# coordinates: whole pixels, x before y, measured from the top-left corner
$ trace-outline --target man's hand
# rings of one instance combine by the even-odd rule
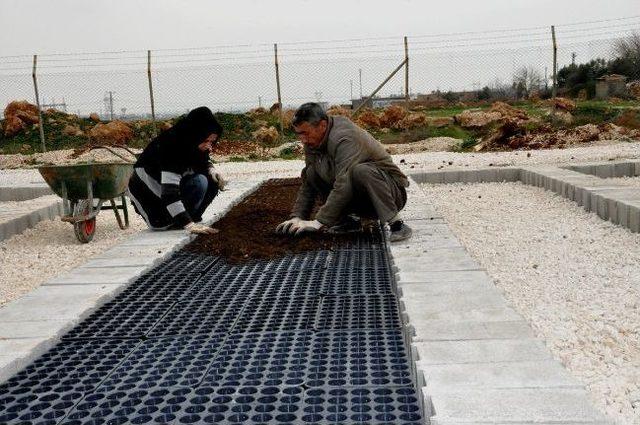
[[[303,220],[297,217],[295,217],[291,218],[291,219],[281,223],[276,227],[276,233],[286,234],[290,232],[291,227]]]
[[[184,227],[184,229],[193,234],[214,234],[219,232],[220,231],[216,229],[199,223],[195,223],[191,222]]]
[[[216,182],[220,191],[224,191],[226,186],[227,182],[223,177],[221,173],[217,172],[214,167],[210,167],[209,170],[209,174],[214,182]]]
[[[300,220],[299,222],[293,225],[290,229],[288,233],[297,236],[301,235],[302,233],[309,232],[316,232],[320,230],[323,225],[319,221],[315,220],[310,221],[304,220]]]

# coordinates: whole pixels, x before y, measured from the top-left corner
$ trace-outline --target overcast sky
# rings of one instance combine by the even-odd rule
[[[427,34],[547,25],[639,15],[639,0],[612,0],[592,2],[581,0],[461,0],[436,2],[424,0],[236,0],[228,1],[194,0],[0,0],[0,56],[39,53],[196,47],[224,44],[278,42]]]
[[[245,110],[259,105],[268,106],[277,101],[272,43],[278,42],[283,105],[291,107],[313,100],[339,104],[372,92],[404,58],[403,35],[409,36],[411,94],[435,91],[477,90],[486,85],[510,84],[516,71],[526,66],[540,75],[548,75],[553,66],[549,25],[558,25],[559,45],[558,54],[559,68],[571,62],[574,52],[579,63],[596,58],[610,58],[614,40],[640,28],[639,0],[612,0],[587,3],[583,0],[460,0],[435,2],[424,0],[225,0],[0,0],[0,107],[13,99],[34,99],[30,55],[39,54],[38,70],[39,92],[44,104],[64,100],[69,110],[84,114],[95,111],[106,113],[105,93],[115,92],[114,109],[142,115],[150,112],[145,50],[151,49],[156,113],[175,114],[203,104],[217,110]],[[404,92],[404,72],[398,72],[378,94],[383,97]],[[50,55],[58,53],[115,52],[95,55]],[[331,40],[327,43],[303,43],[299,42]]]

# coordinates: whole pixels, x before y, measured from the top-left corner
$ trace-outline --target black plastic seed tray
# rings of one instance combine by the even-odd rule
[[[240,293],[233,296],[202,299],[195,299],[188,301],[181,301],[175,304],[171,310],[147,333],[148,337],[209,334],[229,332],[240,315],[246,303],[246,299]]]
[[[310,344],[311,350],[306,369],[307,375],[305,383],[307,387],[385,386],[412,386],[411,371],[401,330],[368,330],[366,331],[326,331],[314,333]]]
[[[312,331],[285,331],[283,332],[271,332],[232,334],[225,342],[223,347],[218,353],[215,360],[207,373],[202,385],[209,386],[298,386],[304,383],[309,360],[312,336]]]
[[[327,264],[327,268],[331,269],[354,268],[359,268],[368,269],[372,268],[377,269],[386,269],[390,268],[388,257],[386,250],[380,249],[339,249],[333,251]]]
[[[188,336],[165,338],[153,338],[142,342],[99,387],[97,392],[106,392],[121,391],[128,392],[140,390],[169,389],[181,387],[195,387],[202,381],[207,371],[223,346],[225,335],[208,335],[204,336]]]
[[[328,270],[323,279],[318,292],[323,295],[344,295],[367,294],[390,294],[394,293],[392,276],[388,269],[364,269],[358,268],[346,269],[345,268],[338,270]]]
[[[290,297],[315,297],[319,295],[321,283],[324,277],[324,270],[311,269],[309,270],[293,270],[286,272],[275,274],[264,274],[256,283],[252,293],[252,298],[267,298]]]
[[[359,295],[326,296],[322,298],[319,313],[315,325],[315,329],[320,330],[343,329],[389,329],[402,327],[397,299],[393,294],[379,294],[373,295],[361,294]]]
[[[131,340],[113,340],[109,341],[62,341],[26,368],[0,386],[0,424],[23,424],[56,422],[66,415],[75,404],[86,394],[94,390],[135,348],[139,342]]]
[[[414,388],[410,387],[391,388],[385,387],[357,387],[355,388],[310,388],[305,391],[300,424],[345,424],[390,425],[422,425],[423,421],[418,396]]]
[[[152,272],[159,273],[163,273],[167,272],[172,273],[203,273],[220,259],[217,257],[199,254],[183,250],[180,250],[154,268]]]
[[[264,274],[264,264],[256,263],[245,265],[233,265],[220,262],[213,266],[209,271],[205,273],[197,283],[187,291],[183,297],[184,300],[201,299],[217,299],[221,297],[230,296],[234,294],[242,295],[246,298],[250,297],[255,288]]]
[[[322,250],[318,251],[313,251],[295,254],[290,254],[279,259],[273,260],[268,262],[264,270],[267,273],[278,273],[282,272],[315,269],[322,269],[326,267],[332,252],[327,250]]]
[[[201,275],[198,273],[184,275],[168,273],[155,273],[143,276],[129,286],[115,298],[115,301],[124,302],[134,302],[138,301],[153,302],[176,301],[181,297],[197,282]]]
[[[178,423],[217,424],[300,424],[304,391],[301,387],[201,387],[193,389],[183,388],[176,389],[142,390],[132,392],[116,391],[89,395],[74,409],[62,423],[66,425],[97,424],[110,424],[108,425],[157,423],[174,424]]]
[[[275,298],[267,298],[259,296],[249,300],[232,331],[233,333],[252,332],[298,330],[312,329],[315,317],[318,309],[320,297],[294,297],[286,296]]]
[[[76,339],[134,338],[140,338],[147,334],[152,327],[169,311],[174,303],[170,301],[159,302],[131,301],[111,301],[101,307],[86,319],[62,337],[67,340]]]

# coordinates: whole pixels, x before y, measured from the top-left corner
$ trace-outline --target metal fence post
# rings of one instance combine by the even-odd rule
[[[37,82],[37,55],[33,55],[33,61],[32,78],[33,80],[36,100],[36,104],[38,109],[39,123],[39,131],[41,143],[42,151],[46,152],[45,140],[44,127],[44,121],[42,112],[40,104],[39,94]]]
[[[551,26],[552,39],[553,45],[553,79],[552,92],[552,96],[555,100],[557,93],[557,47],[555,30],[555,26]]]
[[[408,45],[408,41],[407,36],[404,36],[404,40],[405,62],[405,99],[406,105],[408,108],[410,99],[409,96],[409,62]]]
[[[155,106],[153,90],[151,71],[151,50],[147,50],[147,67],[148,81],[150,97],[151,110],[153,129],[153,136],[155,137],[157,134],[157,129],[155,115]]]
[[[280,131],[281,135],[284,135],[284,125],[283,110],[283,106],[281,98],[281,93],[280,76],[279,71],[278,52],[277,43],[274,43],[275,67],[276,75],[277,93],[277,97],[279,106],[280,124]]]

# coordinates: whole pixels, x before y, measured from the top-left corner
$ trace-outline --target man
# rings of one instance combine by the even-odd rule
[[[225,181],[215,169],[209,159],[209,152],[222,134],[222,128],[208,107],[199,107],[190,112],[173,126],[152,140],[142,153],[134,166],[134,172],[128,184],[129,195],[137,213],[141,215],[150,228],[157,230],[183,228],[191,233],[202,234],[216,233],[215,229],[199,223],[202,219],[202,214],[220,190],[224,189]]]
[[[348,214],[354,214],[360,217],[375,218],[390,225],[390,241],[398,241],[410,238],[412,231],[402,220],[399,213],[406,203],[406,188],[410,182],[394,163],[382,145],[370,134],[356,125],[349,119],[341,116],[329,117],[317,103],[306,103],[297,110],[292,121],[292,126],[304,145],[305,153],[305,167],[302,172],[302,183],[290,219],[277,226],[276,232],[299,235],[304,232],[315,232],[325,227],[334,232],[343,232],[360,228],[359,220]],[[317,197],[326,200],[312,221],[310,216]]]

